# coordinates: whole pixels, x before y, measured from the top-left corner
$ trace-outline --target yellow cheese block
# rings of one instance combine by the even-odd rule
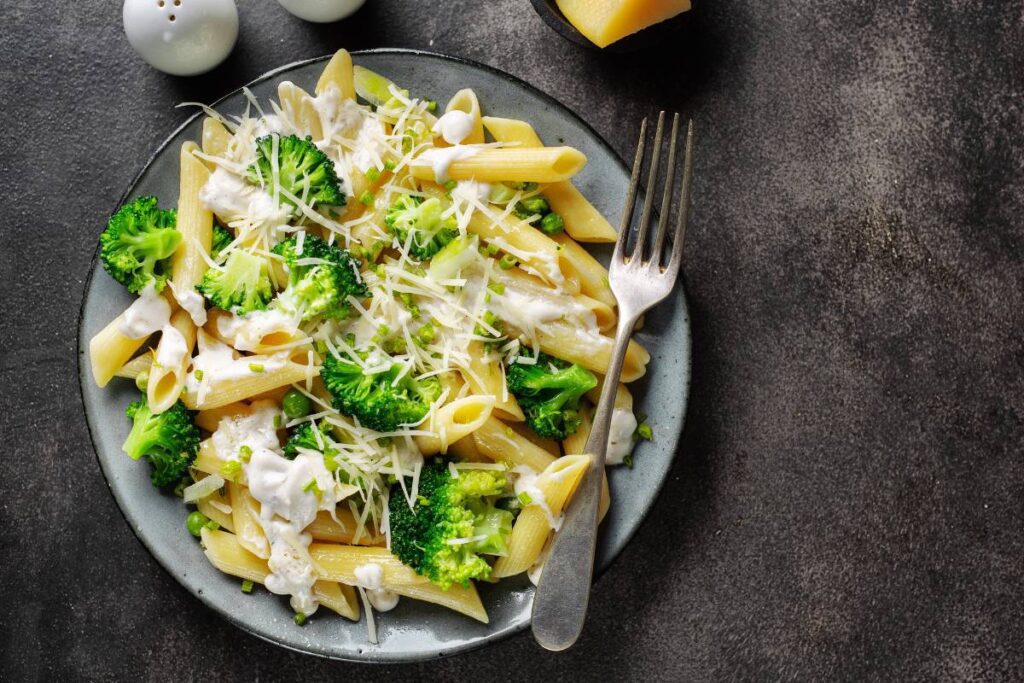
[[[599,47],[604,47],[629,35],[654,24],[664,21],[690,9],[690,0],[556,0],[558,7],[566,18],[585,36]]]

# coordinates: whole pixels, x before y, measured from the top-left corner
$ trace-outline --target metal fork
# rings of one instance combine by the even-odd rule
[[[591,455],[591,462],[576,491],[545,562],[534,599],[532,614],[532,631],[537,642],[547,650],[562,651],[576,642],[583,628],[589,599],[597,534],[599,502],[615,396],[629,340],[639,316],[672,293],[679,271],[690,197],[692,168],[693,121],[689,122],[686,138],[681,196],[667,264],[662,265],[662,251],[666,249],[669,214],[672,205],[680,115],[673,116],[667,169],[657,229],[652,245],[647,245],[656,184],[658,179],[665,115],[663,110],[658,118],[648,176],[646,195],[634,245],[630,251],[627,246],[645,153],[647,118],[643,120],[622,222],[609,269],[610,286],[618,302],[618,320],[614,348],[585,450]]]

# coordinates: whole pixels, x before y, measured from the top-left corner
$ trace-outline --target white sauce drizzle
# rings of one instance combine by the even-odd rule
[[[383,569],[379,563],[365,563],[355,568],[354,572],[357,581],[357,585],[365,590],[370,603],[376,611],[383,612],[392,610],[398,604],[399,595],[392,591],[382,588],[383,576]]]
[[[177,288],[173,282],[168,282],[174,297],[182,309],[188,312],[194,324],[198,327],[202,327],[207,322],[207,315],[204,298],[197,291],[184,288]]]
[[[613,412],[610,426],[608,447],[605,461],[606,465],[619,465],[632,450],[633,444],[633,435],[637,428],[637,419],[631,411],[616,408]]]
[[[156,356],[155,363],[160,366],[168,369],[179,368],[183,362],[188,352],[188,348],[184,336],[172,325],[168,323],[162,328],[161,337]]]
[[[518,475],[514,483],[514,491],[517,497],[524,493],[530,498],[530,504],[535,504],[543,510],[552,529],[558,532],[563,520],[562,516],[555,517],[552,512],[542,491],[537,487],[536,483],[539,476],[537,472],[525,465],[519,465],[512,468],[511,472]]]
[[[139,296],[124,313],[122,321],[119,326],[119,331],[125,336],[131,339],[140,339],[148,336],[167,325],[171,314],[171,306],[161,294],[156,292],[154,284],[150,283],[141,291]]]
[[[445,148],[432,148],[417,156],[417,162],[431,166],[434,173],[436,182],[441,183],[447,182],[450,165],[454,162],[472,157],[477,153],[478,149],[474,147],[461,145],[455,145]]]
[[[474,124],[474,118],[468,113],[458,110],[452,110],[441,116],[434,125],[432,130],[440,135],[449,145],[457,145],[463,142],[472,132]]]

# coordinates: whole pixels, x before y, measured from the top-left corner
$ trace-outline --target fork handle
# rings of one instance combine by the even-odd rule
[[[615,397],[629,340],[639,315],[633,314],[618,321],[614,348],[585,449],[591,460],[565,514],[561,528],[554,537],[549,555],[544,564],[535,594],[532,610],[532,632],[537,642],[547,650],[560,651],[573,645],[582,631],[588,606],[597,536],[599,503]]]

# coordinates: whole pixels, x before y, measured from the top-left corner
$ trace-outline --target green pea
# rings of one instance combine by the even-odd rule
[[[301,392],[295,389],[290,389],[283,398],[282,405],[284,413],[291,419],[295,419],[303,417],[309,414],[312,408],[312,404],[309,398]]]
[[[210,520],[202,513],[198,511],[193,511],[187,516],[186,525],[190,534],[196,537],[200,537],[202,528],[207,525]]]
[[[545,214],[541,220],[540,227],[541,231],[548,235],[555,235],[561,233],[564,229],[564,222],[561,216],[557,213],[552,212],[552,213]]]

